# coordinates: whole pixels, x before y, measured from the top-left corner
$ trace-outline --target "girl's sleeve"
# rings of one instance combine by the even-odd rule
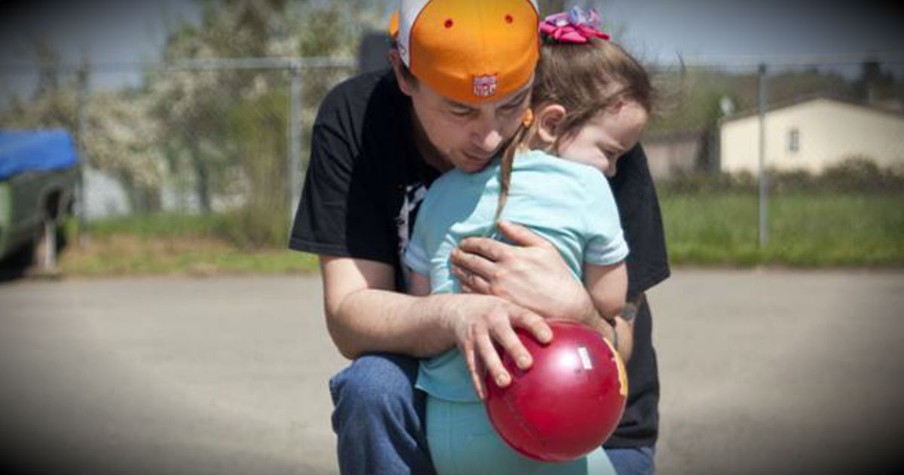
[[[586,236],[586,243],[584,257],[586,263],[598,265],[612,265],[627,258],[629,251],[622,227],[616,203],[608,182],[601,173],[585,174],[585,194],[588,198],[588,205],[583,207]]]
[[[424,275],[430,276],[430,260],[428,252],[428,231],[432,228],[431,217],[434,214],[430,212],[432,198],[429,189],[422,203],[409,241],[406,246],[402,256],[402,263],[414,272]]]

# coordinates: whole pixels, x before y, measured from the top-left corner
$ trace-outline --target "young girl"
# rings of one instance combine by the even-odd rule
[[[575,277],[582,279],[603,319],[611,323],[623,307],[628,283],[624,260],[628,253],[616,205],[605,176],[615,174],[619,157],[637,145],[651,110],[652,89],[647,73],[639,63],[595,27],[598,18],[592,9],[588,18],[577,7],[566,13],[546,17],[540,28],[544,43],[536,73],[531,104],[522,126],[502,157],[475,174],[453,169],[435,181],[424,200],[403,262],[412,270],[409,292],[416,295],[461,291],[461,284],[452,271],[449,256],[463,237],[495,235],[499,220],[524,224],[556,246]],[[615,473],[602,447],[574,462],[551,464],[527,458],[505,444],[492,427],[460,349],[454,349],[420,364],[417,386],[427,393],[427,436],[434,464],[439,475],[466,474],[582,474]],[[617,343],[624,360],[630,355],[630,340]]]

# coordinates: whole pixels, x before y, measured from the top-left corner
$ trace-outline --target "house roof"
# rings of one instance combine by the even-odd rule
[[[876,113],[885,114],[898,118],[904,118],[904,111],[897,111],[878,106],[841,98],[825,94],[817,94],[813,95],[804,95],[791,100],[769,104],[765,112],[768,113],[817,101],[827,101],[856,107]],[[720,124],[744,119],[758,115],[758,110],[749,110],[743,112],[724,117],[720,120]]]

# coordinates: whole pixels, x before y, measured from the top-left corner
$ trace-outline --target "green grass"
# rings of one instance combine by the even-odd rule
[[[96,238],[101,238],[125,234],[138,237],[159,238],[215,236],[217,231],[223,224],[225,217],[217,214],[201,215],[165,214],[160,213],[108,219],[89,223],[86,232]]]
[[[904,267],[904,193],[846,194],[841,193],[775,194],[768,201],[769,228],[768,245],[760,250],[758,243],[758,199],[755,193],[709,192],[683,193],[663,191],[660,196],[670,260],[675,265],[752,267],[760,264],[804,268],[835,267]],[[168,274],[261,274],[318,272],[317,256],[288,250],[284,245],[250,246],[238,244],[222,232],[229,224],[229,217],[172,215],[163,214],[90,223],[85,244],[80,246],[70,237],[70,246],[60,255],[60,266],[65,274],[74,276]]]
[[[206,275],[217,274],[247,274],[310,273],[319,270],[316,256],[289,250],[285,245],[255,246],[239,245],[223,236],[223,230],[230,218],[216,215],[205,216],[158,214],[114,219],[89,223],[80,246],[76,228],[70,224],[66,229],[70,244],[60,255],[60,266],[64,274],[74,276],[181,274]]]
[[[758,200],[755,194],[722,193],[680,194],[662,193],[661,201],[670,258],[673,264],[750,266],[757,265],[781,265],[795,267],[872,266],[888,267],[904,265],[904,194],[841,194],[833,193],[785,194],[770,196],[768,203],[768,241],[765,248],[760,249],[758,243]]]
[[[92,241],[84,247],[65,251],[60,261],[64,275],[76,276],[158,275],[165,274],[215,275],[226,274],[275,274],[316,272],[318,266],[316,256],[304,253],[276,249],[248,251],[213,245],[209,242],[196,242],[187,245],[181,239],[161,245],[160,239],[152,243],[146,241],[118,238]]]

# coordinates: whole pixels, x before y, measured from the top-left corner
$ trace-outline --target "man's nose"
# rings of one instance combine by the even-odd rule
[[[504,140],[501,124],[497,121],[493,119],[480,119],[471,133],[471,141],[474,146],[487,153],[491,153],[497,150]]]

